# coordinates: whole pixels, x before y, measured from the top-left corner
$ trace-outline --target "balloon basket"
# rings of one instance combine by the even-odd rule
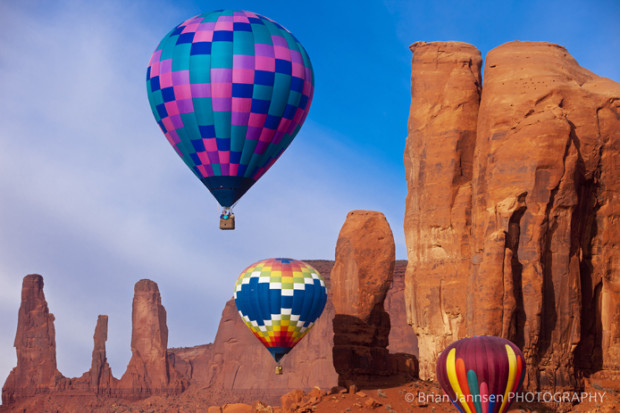
[[[223,230],[234,230],[235,228],[235,219],[234,214],[231,213],[230,215],[224,215],[220,216],[220,229]]]
[[[275,374],[277,375],[281,375],[283,374],[282,367],[281,365],[277,365],[275,368]]]

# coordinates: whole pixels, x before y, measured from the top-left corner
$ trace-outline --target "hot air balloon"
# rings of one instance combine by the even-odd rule
[[[325,283],[320,274],[311,266],[301,261],[285,258],[259,260],[245,269],[236,281],[234,299],[240,315],[247,326],[269,351],[278,365],[281,358],[291,350],[308,332],[323,311],[327,298]]]
[[[221,229],[235,229],[231,208],[239,199],[277,160],[295,137],[308,114],[314,90],[313,70],[307,53],[298,40],[286,29],[272,20],[258,14],[246,11],[220,10],[195,16],[178,25],[164,37],[150,59],[147,71],[147,92],[153,115],[167,139],[185,163],[210,191],[222,207]]]
[[[502,413],[506,412],[520,389],[525,376],[525,361],[521,351],[517,346],[508,340],[499,337],[485,336],[477,336],[456,341],[443,350],[437,361],[436,368],[438,381],[452,402],[461,413]]]

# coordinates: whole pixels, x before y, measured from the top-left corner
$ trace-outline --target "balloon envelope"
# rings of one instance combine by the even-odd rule
[[[147,92],[153,115],[169,142],[185,163],[212,193],[223,207],[230,207],[269,169],[292,141],[306,118],[312,100],[314,85],[312,66],[304,48],[290,32],[274,21],[255,13],[245,11],[219,10],[195,16],[178,25],[164,37],[150,59],[147,71]]]
[[[438,381],[457,409],[463,413],[503,413],[507,411],[516,394],[520,390],[525,374],[525,361],[521,351],[517,346],[508,340],[499,337],[485,336],[474,337],[462,339],[451,344],[442,352],[437,361],[436,368]]]
[[[325,283],[320,274],[312,267],[301,261],[283,258],[263,260],[253,264],[243,271],[236,282],[234,297],[237,308],[244,322],[269,351],[277,362],[303,338],[323,311],[327,298]]]

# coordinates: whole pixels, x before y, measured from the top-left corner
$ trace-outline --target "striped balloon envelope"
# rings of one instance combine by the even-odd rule
[[[178,25],[163,38],[151,58],[147,70],[147,92],[153,115],[167,139],[184,162],[212,193],[222,207],[230,207],[272,166],[295,137],[308,114],[314,90],[313,70],[307,53],[299,41],[283,26],[261,15],[247,11],[219,10],[195,16]]]
[[[236,306],[245,324],[269,351],[277,362],[295,346],[310,330],[323,311],[327,298],[325,283],[320,274],[311,266],[301,261],[284,258],[273,258],[259,261],[246,268],[236,281],[234,297]]]
[[[502,413],[506,412],[522,385],[525,375],[525,361],[521,351],[515,344],[503,338],[490,336],[477,336],[456,341],[443,350],[437,361],[436,368],[438,381],[447,395],[461,413]]]

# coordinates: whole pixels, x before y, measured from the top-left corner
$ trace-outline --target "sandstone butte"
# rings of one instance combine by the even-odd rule
[[[564,411],[615,411],[620,399],[620,274],[619,269],[620,85],[581,68],[563,47],[548,43],[510,42],[487,53],[482,86],[482,59],[477,48],[457,41],[412,44],[412,98],[404,160],[408,190],[404,223],[408,262],[394,261],[394,243],[390,227],[381,213],[352,210],[342,227],[336,247],[336,261],[309,261],[326,279],[329,295],[326,309],[309,335],[283,360],[284,376],[273,375],[273,360],[238,318],[232,299],[226,304],[214,343],[184,349],[167,349],[167,327],[157,285],[145,279],[136,284],[133,312],[132,358],[122,379],[113,378],[106,360],[107,316],[97,320],[91,369],[80,378],[66,379],[56,368],[53,318],[44,299],[42,276],[28,275],[24,280],[15,345],[19,361],[4,385],[1,412],[77,411],[282,412],[325,412],[385,410],[392,411],[429,411],[429,403],[403,402],[404,395],[440,391],[432,381],[411,380],[413,375],[432,380],[436,358],[446,345],[462,337],[485,334],[507,337],[521,347],[527,360],[527,390],[607,392],[605,401],[545,406]],[[510,410],[540,410],[542,406],[521,404]],[[454,411],[450,405],[435,404],[435,411]]]
[[[462,337],[483,334],[507,337],[523,349],[528,366],[526,387],[531,390],[584,388],[589,382],[601,388],[620,389],[620,227],[620,85],[580,67],[562,46],[541,42],[509,42],[490,51],[486,57],[482,85],[480,52],[471,45],[455,42],[418,43],[412,44],[412,100],[404,158],[408,188],[404,226],[408,257],[405,286],[408,319],[419,338],[420,378],[433,379],[435,358],[446,345]]]

